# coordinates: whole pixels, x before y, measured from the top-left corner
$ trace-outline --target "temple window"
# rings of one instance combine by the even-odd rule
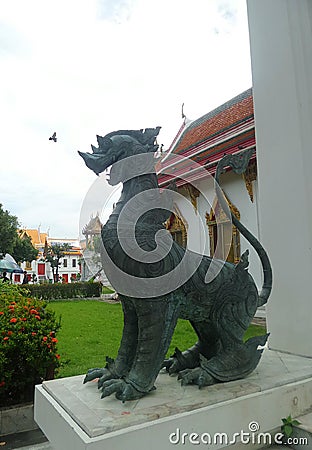
[[[206,212],[206,221],[209,230],[210,250],[210,256],[219,259],[234,263],[238,263],[240,259],[240,237],[239,232],[237,229],[227,217],[217,201],[216,198],[209,214]],[[230,211],[232,212],[239,221],[240,218],[240,214],[238,209],[227,199]]]
[[[185,248],[187,244],[187,232],[186,227],[182,219],[176,214],[172,213],[168,219],[165,224],[165,228],[170,232],[174,241],[181,246]]]

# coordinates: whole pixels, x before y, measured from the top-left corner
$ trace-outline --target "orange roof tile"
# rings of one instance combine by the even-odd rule
[[[40,245],[44,245],[48,235],[47,233],[41,233],[39,230],[35,229],[23,229],[21,235],[22,237],[25,233],[26,234],[31,238],[33,246]]]
[[[184,122],[184,129],[182,126],[170,147],[167,154],[164,158],[158,165],[158,179],[160,186],[164,186],[174,179],[177,186],[182,185],[205,176],[207,169],[212,175],[215,173],[217,162],[222,158],[224,154],[234,154],[241,149],[254,146],[255,148],[255,138],[254,115],[252,89],[249,89],[196,120],[190,123]],[[199,170],[202,166],[206,170]],[[192,162],[198,163],[195,167]],[[185,178],[186,174],[189,181]],[[169,173],[167,170],[168,165]]]
[[[249,89],[205,115],[189,124],[174,147],[173,152],[174,153],[182,154],[189,149],[205,141],[206,140],[221,134],[253,118],[254,111],[253,106],[253,102],[252,89]]]

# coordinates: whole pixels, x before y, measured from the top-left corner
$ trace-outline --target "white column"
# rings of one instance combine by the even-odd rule
[[[267,250],[273,266],[274,286],[267,308],[268,329],[271,333],[270,340],[270,348],[305,356],[312,357],[312,0],[247,0],[250,35],[258,164],[260,228],[260,239]]]

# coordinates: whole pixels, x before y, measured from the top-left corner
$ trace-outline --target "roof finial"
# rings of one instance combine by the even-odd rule
[[[182,119],[186,118],[186,115],[184,113],[184,103],[183,101],[181,111],[182,115]]]

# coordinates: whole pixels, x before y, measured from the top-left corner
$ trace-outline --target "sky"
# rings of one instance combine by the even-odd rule
[[[77,151],[91,151],[91,144],[96,145],[96,135],[102,135],[118,129],[137,129],[162,126],[157,142],[168,148],[182,123],[181,107],[184,102],[184,114],[193,121],[252,86],[246,0],[12,0],[1,2],[0,15],[0,202],[6,210],[18,217],[21,227],[38,229],[56,238],[78,238],[81,212],[89,198],[97,176],[85,166]],[[48,140],[54,131],[57,135],[57,142]],[[97,214],[90,206],[87,215]],[[103,201],[107,193],[104,186]]]

